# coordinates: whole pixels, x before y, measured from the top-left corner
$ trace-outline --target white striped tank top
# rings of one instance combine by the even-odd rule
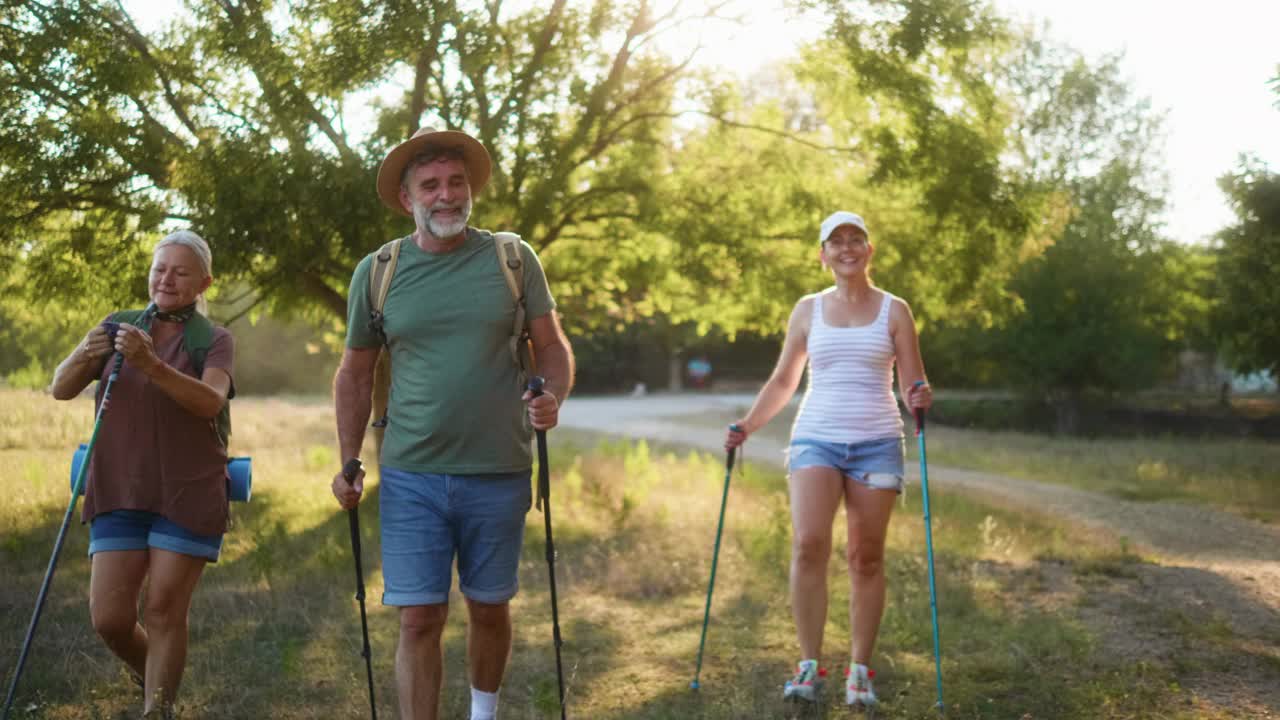
[[[855,327],[832,327],[823,321],[822,303],[825,292],[814,294],[812,319],[807,341],[809,372],[808,386],[792,429],[792,437],[842,443],[853,443],[903,436],[903,422],[892,388],[895,351],[889,328],[890,307],[895,297],[886,292],[878,315],[869,325]]]

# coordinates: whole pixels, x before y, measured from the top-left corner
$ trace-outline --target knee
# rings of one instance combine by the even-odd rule
[[[437,641],[442,636],[447,619],[448,611],[448,605],[429,605],[402,608],[400,615],[400,625],[401,637],[407,642],[411,643]]]
[[[858,576],[868,578],[874,577],[883,573],[884,565],[884,546],[879,544],[863,543],[851,549],[849,556],[849,568],[851,573]]]
[[[830,556],[831,546],[831,540],[830,535],[804,533],[806,534],[797,533],[793,538],[793,557],[795,562],[800,565],[825,565]]]
[[[137,622],[136,606],[132,604],[108,603],[90,599],[90,610],[92,626],[99,636],[107,640],[126,637],[131,635]]]
[[[185,600],[170,593],[164,593],[148,592],[144,618],[147,629],[151,631],[185,630],[188,620],[188,604]]]
[[[476,627],[491,630],[502,630],[510,625],[509,603],[491,604],[468,600],[469,621]]]

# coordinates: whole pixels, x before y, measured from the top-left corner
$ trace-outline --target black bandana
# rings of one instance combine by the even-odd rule
[[[170,322],[184,323],[190,319],[196,312],[196,304],[193,303],[189,305],[170,312],[162,311],[157,309],[153,315],[153,319]]]

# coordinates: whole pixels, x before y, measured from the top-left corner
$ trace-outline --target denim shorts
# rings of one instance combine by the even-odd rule
[[[204,536],[195,534],[155,513],[144,511],[124,509],[100,514],[91,519],[89,556],[99,552],[143,550],[155,548],[217,562],[224,535]]]
[[[526,517],[531,505],[531,471],[480,475],[455,475],[410,472],[382,466],[380,490],[381,535],[384,581],[383,604],[400,607],[447,603],[451,585],[453,561],[456,555],[460,590],[468,599],[489,604],[502,604],[514,597],[518,588],[518,570]]]
[[[834,468],[857,483],[873,488],[891,490],[901,493],[903,489],[904,463],[904,442],[900,436],[854,443],[844,443],[797,438],[792,439],[788,452],[788,472],[793,473],[798,469],[817,466]]]

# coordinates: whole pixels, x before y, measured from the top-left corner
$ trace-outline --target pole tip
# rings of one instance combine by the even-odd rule
[[[700,685],[699,681],[695,679],[690,683],[690,688],[695,691],[700,689]]]

